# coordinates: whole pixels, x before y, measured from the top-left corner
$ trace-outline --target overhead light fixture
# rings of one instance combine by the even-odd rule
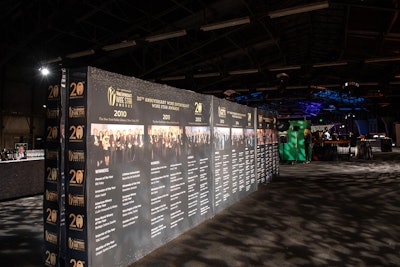
[[[49,64],[58,62],[62,60],[62,59],[60,56],[58,57],[43,61],[44,64]]]
[[[269,71],[281,71],[292,70],[296,70],[301,69],[301,66],[299,65],[292,65],[294,66],[289,66],[277,67],[269,68]]]
[[[258,73],[258,69],[244,69],[246,70],[241,70],[231,71],[227,72],[231,75],[235,75],[246,74]]]
[[[339,84],[328,84],[324,85],[319,85],[326,88],[332,88],[341,87],[341,85]]]
[[[388,83],[391,85],[400,85],[400,81],[393,81]]]
[[[326,90],[327,88],[327,87],[319,85],[310,85],[310,89],[322,90]]]
[[[193,77],[196,78],[201,78],[212,77],[216,77],[220,76],[220,73],[216,72],[212,73],[208,73],[200,74],[194,74]]]
[[[179,31],[172,32],[156,35],[150,36],[145,38],[146,41],[151,42],[159,41],[184,36],[187,34],[186,30],[181,30]]]
[[[277,90],[277,89],[276,85],[275,87],[270,87],[260,88],[256,88],[256,91],[270,91]]]
[[[124,42],[108,45],[106,45],[102,47],[102,50],[106,51],[110,51],[125,48],[130,47],[136,45],[136,42],[133,40],[129,41],[122,41]]]
[[[377,86],[380,84],[377,82],[363,82],[358,84],[360,85],[358,86]]]
[[[290,90],[290,89],[294,90],[292,89],[307,89],[310,87],[308,86],[304,86],[298,85],[300,86],[286,86],[286,89]]]
[[[204,25],[200,27],[200,30],[205,31],[210,31],[225,28],[242,25],[250,23],[250,18],[248,17],[243,17],[245,18],[240,18],[216,23]]]
[[[50,74],[50,72],[48,68],[46,67],[43,67],[39,68],[39,70],[43,76],[48,76],[46,75]]]
[[[180,76],[174,76],[161,78],[160,80],[165,81],[178,80],[182,80],[186,78],[186,76],[182,75]]]
[[[311,66],[315,68],[324,67],[341,66],[347,65],[349,63],[347,62],[329,62],[325,63],[317,63]]]
[[[236,90],[232,89],[229,89],[225,91],[224,90],[223,94],[229,96],[233,96],[231,95],[237,94]]]
[[[221,90],[209,90],[201,92],[205,94],[211,94],[220,93],[224,92]]]
[[[243,89],[235,89],[236,92],[247,92],[251,89],[241,88]]]
[[[365,60],[365,63],[372,63],[387,62],[396,61],[400,61],[400,57],[384,57],[382,58],[373,58]]]
[[[322,9],[329,8],[329,3],[328,1],[324,1],[322,2],[318,2],[310,4],[298,6],[290,8],[279,10],[269,12],[268,15],[271,18],[276,18],[286,16],[308,12]]]
[[[65,56],[68,58],[72,58],[70,59],[77,58],[87,56],[95,54],[95,51],[92,49],[88,50],[86,50],[74,53],[72,53]]]

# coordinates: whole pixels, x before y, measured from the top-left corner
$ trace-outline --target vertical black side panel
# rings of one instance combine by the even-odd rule
[[[87,81],[87,68],[69,70],[68,77],[66,81],[67,87],[67,115],[65,127],[65,133],[62,137],[66,139],[65,154],[66,199],[65,203],[66,217],[66,233],[67,249],[65,266],[71,267],[80,266],[90,266],[88,259],[88,247],[87,243],[88,228],[87,199],[88,197],[86,189],[87,183],[86,167],[87,157],[86,145],[87,141],[87,120],[86,115],[88,107],[87,102],[87,92],[88,88]]]

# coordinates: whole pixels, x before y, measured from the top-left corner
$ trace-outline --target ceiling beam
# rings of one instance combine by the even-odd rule
[[[298,6],[293,7],[279,10],[276,10],[268,12],[268,15],[271,19],[276,18],[298,14],[303,13],[314,11],[322,9],[329,8],[329,3],[328,1],[325,1],[321,2],[317,2],[309,4]]]
[[[394,26],[397,21],[399,16],[399,12],[397,11],[393,13],[392,17],[385,34],[386,35],[390,34]],[[385,42],[385,38],[384,37],[381,41],[381,43],[379,48],[379,52],[380,54],[383,50]],[[398,8],[399,3],[397,2],[395,4]]]
[[[151,73],[172,63],[190,54],[219,40],[222,38],[224,38],[237,31],[241,28],[239,27],[226,32],[223,34],[217,36],[216,38],[210,39],[197,45],[194,47],[182,52],[175,55],[171,57],[167,60],[148,70],[143,73],[139,74],[139,77],[143,78],[144,77]]]
[[[347,48],[348,40],[348,34],[349,28],[348,30],[349,23],[350,9],[349,5],[346,9],[345,19],[344,36],[343,46],[342,49],[339,59],[342,59],[345,52]]]
[[[353,7],[359,8],[372,9],[376,10],[392,12],[396,12],[400,11],[400,8],[396,7],[392,8],[388,7],[383,7],[366,4],[361,4],[349,3],[349,1],[347,0],[330,0],[330,3],[331,5],[338,4]],[[376,1],[377,4],[380,1]],[[372,2],[374,2],[373,0]]]
[[[45,31],[49,29],[49,25],[52,25],[54,21],[58,19],[60,15],[64,10],[63,6],[57,6],[57,8],[54,8],[52,13],[51,13],[44,18],[42,16],[36,23],[32,30],[28,32],[23,33],[23,39],[18,43],[14,47],[13,51],[8,51],[6,55],[2,58],[0,58],[0,67],[4,66],[10,60],[21,51],[23,50],[32,43],[34,43],[35,38]],[[67,2],[64,1],[60,1],[61,4],[68,4],[73,5],[75,1],[72,0]],[[12,28],[15,31],[19,31],[19,29]],[[31,4],[34,2],[30,2]]]

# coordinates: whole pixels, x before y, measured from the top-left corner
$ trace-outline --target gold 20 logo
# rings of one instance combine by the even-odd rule
[[[195,115],[200,115],[202,114],[203,106],[201,102],[195,102]]]
[[[79,125],[77,126],[71,125],[69,129],[71,132],[69,139],[72,140],[82,140],[84,133],[84,127],[83,125]]]
[[[69,225],[70,228],[81,229],[83,228],[84,222],[83,216],[80,214],[78,214],[70,213],[69,218],[72,219]]]
[[[47,140],[55,140],[58,136],[58,127],[56,126],[48,126],[47,129]]]
[[[84,261],[73,259],[71,259],[70,262],[72,265],[71,267],[84,267]]]
[[[57,254],[53,253],[55,252],[51,252],[48,250],[47,249],[45,253],[46,255],[45,264],[49,266],[56,266],[57,260]]]
[[[84,83],[82,82],[72,82],[70,85],[70,97],[76,97],[81,96],[83,95],[85,90],[84,89]]]
[[[54,99],[58,98],[59,94],[59,89],[58,85],[50,85],[48,88],[49,93],[48,95],[48,99]]]
[[[47,180],[50,181],[55,181],[57,180],[58,172],[57,168],[55,168],[47,167]]]
[[[72,175],[70,179],[70,184],[82,184],[84,179],[84,170],[77,170],[71,169],[69,172],[70,175]]]
[[[56,223],[57,221],[57,210],[53,209],[53,210],[49,208],[47,208],[46,211],[47,214],[48,212],[48,216],[46,218],[46,222],[52,223]]]

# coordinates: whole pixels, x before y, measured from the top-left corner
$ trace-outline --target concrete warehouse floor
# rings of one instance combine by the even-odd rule
[[[267,185],[260,185],[259,190],[246,197],[212,218],[136,262],[130,267],[159,266],[185,266],[189,267],[212,266],[269,266],[273,267],[310,266],[400,266],[400,151],[395,152],[375,152],[373,160],[357,160],[329,162],[313,162],[309,164],[282,164],[280,176],[275,178]],[[41,251],[43,242],[42,205],[42,196],[35,196],[10,201],[0,202],[0,261],[3,266],[33,267],[42,266]]]

